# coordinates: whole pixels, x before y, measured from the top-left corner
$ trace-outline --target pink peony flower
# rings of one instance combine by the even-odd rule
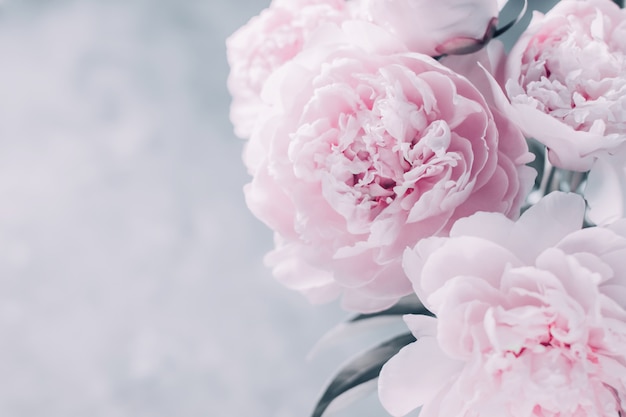
[[[227,39],[227,56],[231,69],[228,79],[228,87],[232,97],[230,117],[237,135],[245,139],[250,136],[258,114],[263,106],[260,94],[265,82],[272,72],[299,53],[312,32],[327,22],[340,22],[348,18],[345,0],[274,0],[269,7],[256,16]]]
[[[532,157],[520,132],[504,118],[491,112],[483,97],[469,81],[424,55],[404,52],[394,39],[380,28],[364,22],[347,22],[342,28],[326,26],[314,43],[267,81],[264,98],[271,104],[248,144],[245,160],[254,180],[245,189],[248,204],[253,213],[276,231],[276,249],[266,257],[279,281],[310,296],[312,301],[326,301],[342,293],[344,308],[365,312],[386,308],[411,291],[411,285],[400,267],[403,249],[425,237],[447,233],[454,220],[480,210],[497,211],[514,218],[533,178],[533,170],[525,165]]]
[[[545,15],[535,11],[532,22],[513,48],[508,58],[506,73],[506,91],[512,106],[509,116],[518,122],[527,135],[535,138],[548,147],[550,160],[554,165],[562,168],[579,171],[589,170],[597,157],[609,155],[626,140],[626,46],[626,10],[621,9],[609,0],[562,0]]]
[[[504,6],[506,0],[356,0],[358,16],[381,26],[400,39],[412,51],[434,56],[477,47],[492,36],[500,9]]]
[[[583,199],[576,194],[552,193],[528,210],[516,223],[497,213],[478,213],[455,223],[449,237],[424,239],[405,253],[404,266],[418,296],[437,317],[407,316],[406,321],[418,340],[404,348],[383,367],[379,381],[379,395],[384,406],[393,416],[401,416],[422,405],[420,416],[538,417],[549,416],[588,417],[620,417],[626,409],[626,243],[626,219],[607,227],[581,228],[585,207]]]

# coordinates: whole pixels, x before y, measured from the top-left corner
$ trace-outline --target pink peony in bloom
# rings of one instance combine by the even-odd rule
[[[437,317],[406,316],[406,321],[418,340],[404,348],[383,366],[379,381],[379,396],[386,409],[394,416],[401,416],[422,405],[420,417],[557,417],[621,417],[626,409],[626,224],[626,219],[610,226],[581,229],[585,207],[583,199],[578,194],[551,193],[525,212],[516,223],[497,213],[478,213],[455,223],[448,238],[426,238],[404,254],[404,267],[419,297]]]
[[[274,0],[269,7],[256,16],[227,39],[227,57],[231,69],[228,79],[228,87],[232,97],[230,117],[237,135],[245,139],[250,136],[258,114],[263,106],[260,96],[264,83],[274,70],[290,60],[300,52],[311,33],[324,24],[330,22],[340,22],[348,18],[345,0]]]
[[[506,91],[512,106],[509,116],[519,124],[528,136],[534,137],[548,147],[550,160],[555,166],[578,171],[589,171],[596,158],[611,154],[626,138],[626,10],[621,9],[610,0],[562,0],[545,15],[535,11],[531,24],[513,47],[506,64]]]
[[[277,278],[288,286],[304,293],[313,301],[327,301],[342,293],[344,308],[364,312],[386,308],[411,291],[411,285],[401,268],[401,256],[405,248],[428,236],[446,234],[455,220],[480,210],[497,211],[514,218],[534,176],[532,169],[524,165],[532,159],[521,133],[504,118],[491,112],[483,97],[469,81],[424,55],[404,52],[393,37],[377,26],[357,21],[324,29],[308,48],[278,71],[267,82],[264,97],[270,105],[248,144],[245,159],[253,180],[245,189],[247,202],[252,212],[276,232],[276,249],[266,257]]]
[[[500,9],[504,6],[507,0],[355,0],[358,17],[366,19],[384,28],[397,37],[412,51],[434,56],[445,54],[461,50],[473,49],[492,36]]]

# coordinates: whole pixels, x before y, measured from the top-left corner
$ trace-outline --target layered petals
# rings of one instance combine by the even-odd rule
[[[621,222],[611,227],[596,227],[581,229],[584,211],[582,198],[574,194],[552,193],[525,212],[516,223],[497,213],[479,213],[458,221],[447,238],[426,238],[404,254],[405,269],[422,301],[437,317],[436,336],[432,335],[432,322],[421,320],[410,327],[419,340],[389,361],[389,371],[383,368],[379,388],[382,402],[394,416],[401,416],[419,406],[428,417],[455,415],[461,417],[622,416],[626,405],[626,296],[626,273],[623,266],[626,255],[626,226]],[[423,344],[434,345],[430,352],[437,352],[438,363],[457,363],[457,369],[442,365],[446,369],[445,378],[439,377],[428,386],[428,375],[417,368],[428,369],[427,358],[416,356],[423,353]],[[416,400],[395,409],[393,401],[385,401],[400,385],[414,389],[402,395]]]
[[[228,79],[228,88],[232,96],[230,115],[236,134],[242,138],[249,138],[256,122],[257,117],[264,105],[260,95],[266,80],[278,68],[295,57],[303,48],[313,32],[325,24],[331,22],[342,22],[350,17],[344,0],[274,0],[269,7],[253,18],[228,38],[226,42],[228,62],[231,68]]]
[[[505,88],[513,110],[509,115],[520,125],[527,135],[540,141],[548,147],[550,161],[557,167],[580,171],[589,170],[597,159],[611,154],[626,141],[626,76],[626,12],[609,0],[563,0],[546,14],[535,12],[531,24],[514,46],[507,60],[505,77],[506,83]]]
[[[424,55],[407,52],[390,34],[373,24],[351,21],[340,26],[328,26],[313,36],[306,50],[276,72],[267,82],[263,97],[269,105],[249,143],[245,159],[253,180],[246,188],[247,201],[252,211],[279,234],[277,251],[283,252],[282,245],[296,245],[304,262],[331,274],[343,293],[345,307],[358,312],[384,309],[412,290],[401,266],[402,251],[425,237],[447,234],[455,220],[482,210],[498,211],[514,219],[532,180],[532,170],[525,165],[531,158],[520,131],[499,114],[494,114],[484,97],[469,81]],[[270,256],[267,261],[276,269],[282,257]]]

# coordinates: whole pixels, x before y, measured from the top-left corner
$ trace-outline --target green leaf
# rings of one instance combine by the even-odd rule
[[[383,365],[403,347],[417,339],[410,333],[405,333],[379,345],[359,355],[348,362],[332,380],[317,403],[311,417],[322,417],[324,413],[334,400],[340,396],[357,387],[378,378]]]
[[[434,317],[433,313],[426,309],[418,299],[416,296],[407,296],[398,301],[395,305],[385,310],[376,313],[360,314],[350,319],[349,322],[353,323],[359,321],[384,316],[390,316],[410,314],[420,314]]]
[[[522,6],[521,10],[517,12],[517,15],[506,24],[495,30],[493,37],[496,38],[500,36],[506,32],[514,26],[521,21],[521,20],[525,15],[528,8],[528,0],[523,0]],[[501,18],[505,15],[513,14],[515,13],[508,9],[520,2],[515,2],[509,1],[505,6],[501,12],[499,17]]]
[[[311,360],[321,352],[337,346],[343,346],[357,342],[374,343],[381,339],[372,339],[372,335],[377,335],[382,334],[382,337],[391,337],[406,332],[406,326],[401,317],[406,314],[419,314],[433,316],[433,314],[424,307],[415,295],[411,295],[403,298],[393,306],[385,310],[374,313],[356,315],[337,325],[322,336],[308,354],[307,359]]]
[[[533,139],[527,139],[529,151],[533,153],[535,157],[533,161],[528,164],[537,171],[537,175],[535,179],[534,189],[539,189],[544,174],[545,164],[546,147],[541,143]]]

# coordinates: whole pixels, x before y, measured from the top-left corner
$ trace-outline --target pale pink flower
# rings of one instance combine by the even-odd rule
[[[340,22],[348,18],[345,0],[274,0],[269,7],[253,18],[227,39],[227,54],[230,70],[227,84],[232,97],[230,116],[236,134],[244,139],[249,137],[263,105],[260,94],[266,80],[275,70],[298,54],[311,34],[318,28],[328,22]]]
[[[394,35],[412,51],[434,56],[476,47],[492,36],[500,9],[504,6],[507,0],[354,0],[358,12],[357,16],[363,18],[381,26]]]
[[[393,416],[401,416],[422,405],[421,417],[620,417],[626,409],[626,243],[626,219],[611,226],[581,229],[585,207],[583,199],[578,194],[551,193],[525,212],[516,223],[497,213],[479,213],[458,221],[453,227],[448,238],[424,239],[405,253],[404,267],[419,297],[437,317],[407,316],[407,323],[419,340],[406,346],[383,367],[379,381],[379,395],[384,406]]]
[[[512,110],[508,115],[520,125],[527,135],[535,138],[547,146],[551,163],[559,167],[579,171],[589,170],[596,158],[611,154],[626,138],[626,10],[621,9],[610,0],[562,0],[545,15],[535,11],[530,25],[514,46],[508,58],[506,69],[506,91],[512,106]]]
[[[267,258],[279,280],[318,301],[324,301],[342,293],[344,308],[365,312],[386,308],[411,291],[411,285],[400,267],[403,249],[425,237],[447,233],[454,220],[480,210],[497,211],[514,218],[533,178],[533,170],[524,165],[532,159],[520,132],[497,113],[492,113],[483,97],[469,81],[424,55],[404,52],[393,37],[377,26],[362,22],[350,22],[334,28],[325,28],[316,41],[291,62],[282,67],[267,83],[264,97],[271,105],[250,140],[245,158],[254,180],[245,188],[249,208],[277,233],[276,248]]]

